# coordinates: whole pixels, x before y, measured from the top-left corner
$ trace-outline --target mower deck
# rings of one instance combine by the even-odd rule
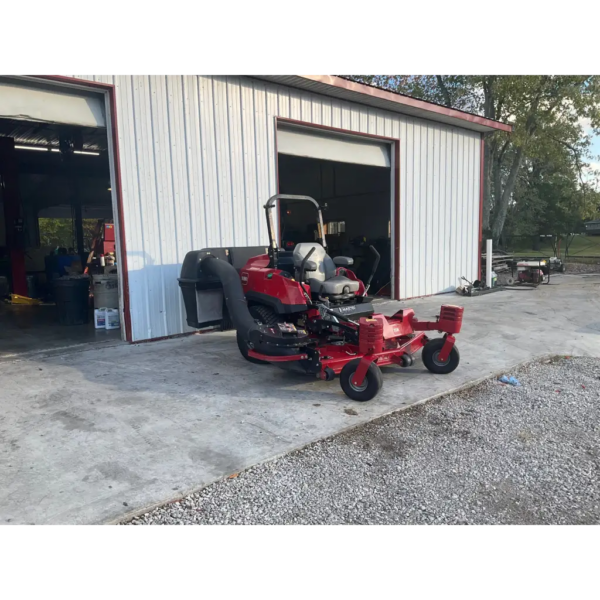
[[[317,344],[301,353],[275,356],[266,354],[250,349],[247,355],[257,361],[268,363],[278,363],[297,362],[304,365],[304,370],[315,374],[318,378],[328,381],[339,375],[342,388],[353,400],[370,400],[379,390],[382,384],[379,367],[393,364],[403,367],[412,366],[414,353],[432,343],[436,346],[435,356],[424,357],[425,366],[431,371],[439,373],[451,372],[458,364],[458,351],[454,348],[455,340],[453,333],[459,333],[462,322],[462,308],[444,305],[437,321],[420,322],[415,318],[413,309],[404,309],[389,319],[378,313],[369,318],[361,318],[357,324],[359,344],[344,342],[329,343],[325,340],[312,340]],[[443,338],[430,339],[425,332],[436,329],[447,333]],[[364,387],[370,371],[373,384],[369,390]]]

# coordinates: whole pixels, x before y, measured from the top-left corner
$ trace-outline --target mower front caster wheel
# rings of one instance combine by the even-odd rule
[[[437,374],[448,374],[452,372],[458,367],[460,360],[460,355],[458,349],[454,345],[447,360],[443,362],[439,360],[439,354],[445,342],[445,338],[436,338],[427,342],[422,351],[422,360],[426,368],[431,372]]]
[[[359,358],[353,360],[344,366],[340,374],[340,384],[342,389],[347,396],[353,400],[360,401],[368,401],[375,397],[380,390],[383,384],[383,379],[381,371],[375,362],[371,362],[361,385],[357,386],[352,381],[361,359]]]

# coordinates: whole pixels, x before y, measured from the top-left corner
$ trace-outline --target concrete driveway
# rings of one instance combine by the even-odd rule
[[[443,302],[465,305],[464,328],[457,341],[462,361],[459,369],[449,376],[432,376],[418,360],[411,369],[385,368],[383,392],[372,401],[364,404],[353,402],[342,393],[337,381],[327,383],[283,372],[275,367],[250,365],[240,357],[232,333],[217,333],[137,345],[125,345],[32,357],[0,364],[0,523],[103,523],[180,496],[222,477],[370,419],[464,386],[527,360],[550,353],[600,356],[600,276],[563,275],[554,277],[551,286],[504,291],[477,298],[460,298],[454,294],[401,303],[387,302],[380,305],[383,313],[391,314],[401,306],[413,306],[419,318],[433,317]],[[356,417],[344,411],[350,407],[359,413]]]

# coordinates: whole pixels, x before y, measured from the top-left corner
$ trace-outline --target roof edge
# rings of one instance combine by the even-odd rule
[[[415,98],[399,94],[345,79],[340,77],[329,75],[301,75],[298,77],[319,83],[324,84],[395,103],[399,105],[425,111],[439,115],[469,122],[487,128],[509,132],[513,131],[514,126],[459,110],[450,108]]]

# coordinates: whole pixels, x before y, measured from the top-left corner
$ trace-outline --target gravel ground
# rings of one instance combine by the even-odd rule
[[[541,363],[532,363],[511,372],[523,385],[515,388],[490,379],[477,387],[384,417],[214,484],[178,502],[171,503],[132,520],[128,524],[544,524],[590,524],[600,522],[600,361],[587,358],[559,358]]]
[[[565,263],[566,273],[575,274],[600,273],[600,264],[574,263]]]

